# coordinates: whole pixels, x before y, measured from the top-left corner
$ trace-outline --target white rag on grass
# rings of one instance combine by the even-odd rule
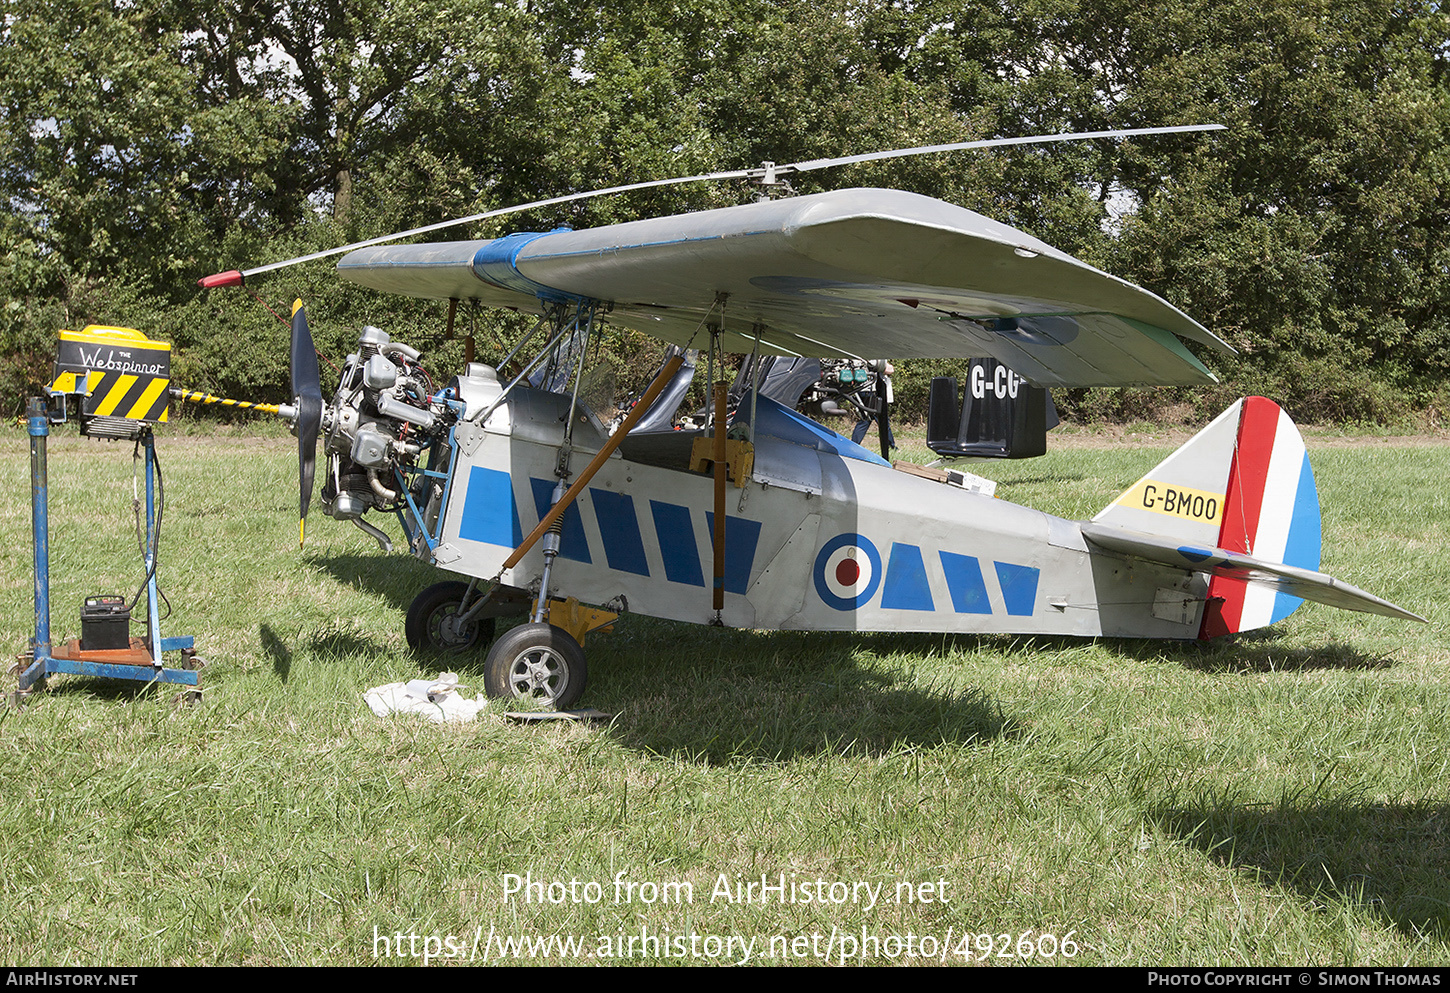
[[[472,701],[459,695],[458,675],[451,672],[444,672],[436,679],[419,679],[375,687],[365,692],[364,699],[372,711],[380,717],[395,713],[419,713],[436,722],[473,720],[478,712],[488,705],[484,696]]]

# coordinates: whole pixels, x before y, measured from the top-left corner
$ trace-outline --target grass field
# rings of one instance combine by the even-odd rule
[[[1423,626],[1308,605],[1269,633],[1203,647],[1111,641],[721,631],[625,617],[614,634],[589,640],[590,682],[583,703],[618,715],[610,725],[516,726],[494,708],[464,726],[372,715],[362,691],[420,673],[402,637],[403,609],[437,574],[406,556],[384,557],[359,531],[315,514],[306,550],[297,550],[292,440],[227,432],[193,436],[159,435],[168,502],[159,577],[174,611],[163,633],[194,635],[206,660],[201,705],[173,707],[171,691],[63,676],[23,709],[0,711],[0,958],[7,964],[351,964],[444,961],[455,950],[476,962],[960,963],[1441,965],[1450,960],[1450,720],[1448,445],[1310,443],[1324,510],[1325,570],[1430,618]],[[131,516],[131,445],[82,441],[67,427],[50,439],[53,627],[57,638],[76,636],[80,601],[91,592],[131,594],[142,579]],[[1167,446],[1074,445],[1037,461],[989,467],[1004,498],[1071,517],[1088,517],[1166,453]],[[4,480],[5,638],[20,652],[32,626],[26,435],[7,431],[13,467]]]

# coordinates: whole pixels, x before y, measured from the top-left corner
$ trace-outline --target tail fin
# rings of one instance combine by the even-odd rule
[[[1235,403],[1195,437],[1131,487],[1094,518],[1094,522],[1170,538],[1180,544],[1179,552],[1189,559],[1201,548],[1205,560],[1213,549],[1242,553],[1261,561],[1318,571],[1321,548],[1320,512],[1316,488],[1303,440],[1290,418],[1272,400],[1250,396]],[[1271,586],[1217,573],[1211,578],[1199,636],[1204,639],[1270,625],[1290,615],[1303,600]]]

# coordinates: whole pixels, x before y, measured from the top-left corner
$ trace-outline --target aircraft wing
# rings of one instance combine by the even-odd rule
[[[1083,523],[1081,528],[1084,538],[1093,545],[1113,552],[1192,571],[1205,572],[1270,587],[1299,598],[1344,609],[1424,622],[1424,618],[1350,584],[1320,572],[1257,558],[1243,553],[1184,545],[1174,539],[1103,524]]]
[[[538,312],[547,299],[594,299],[610,305],[610,319],[685,347],[698,347],[706,340],[700,327],[720,293],[727,294],[723,323],[726,350],[750,353],[758,328],[763,353],[817,357],[996,358],[1038,386],[1192,385],[1215,379],[1179,340],[1179,336],[1228,354],[1232,349],[1189,317],[1149,291],[1106,274],[1014,228],[939,200],[894,190],[854,189],[578,230],[517,234],[494,240],[364,248],[346,255],[337,267],[345,279],[386,292],[429,298],[479,299],[484,304]]]

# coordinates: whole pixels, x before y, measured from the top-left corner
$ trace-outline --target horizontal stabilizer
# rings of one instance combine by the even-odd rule
[[[1270,561],[1216,547],[1203,547],[1181,544],[1173,539],[1098,523],[1085,523],[1080,526],[1084,539],[1100,549],[1173,567],[1208,573],[1216,577],[1241,581],[1338,608],[1424,622],[1425,618],[1324,573]]]

